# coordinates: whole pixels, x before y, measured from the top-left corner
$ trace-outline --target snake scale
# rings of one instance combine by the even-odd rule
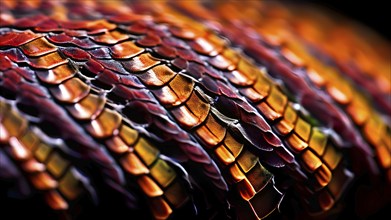
[[[0,6],[0,167],[1,215],[19,219],[264,219],[379,219],[391,203],[391,98],[390,43],[380,36],[341,16],[290,4],[266,1],[145,1],[1,0]]]

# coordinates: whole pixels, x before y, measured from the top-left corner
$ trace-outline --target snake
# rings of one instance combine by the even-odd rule
[[[0,5],[0,183],[2,219],[233,219],[378,219],[388,212],[391,202],[391,100],[390,43],[384,36],[342,15],[320,8],[277,1],[215,1],[23,0],[1,0]]]

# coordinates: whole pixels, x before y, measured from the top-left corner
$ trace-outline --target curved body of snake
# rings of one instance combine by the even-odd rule
[[[16,1],[2,0],[0,4],[0,164],[1,208],[3,216],[24,217],[43,219],[88,219],[93,218],[120,219],[341,219],[350,217],[365,218],[376,217],[385,212],[391,197],[391,136],[390,121],[391,103],[390,44],[383,39],[340,17],[275,3],[258,1],[233,2],[159,1]]]

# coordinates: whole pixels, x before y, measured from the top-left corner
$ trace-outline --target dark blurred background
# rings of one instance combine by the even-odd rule
[[[310,3],[324,7],[330,9],[348,17],[361,23],[377,32],[385,37],[390,41],[391,39],[390,31],[391,27],[390,21],[391,17],[391,8],[388,1],[376,0],[316,0],[284,0],[287,2]]]

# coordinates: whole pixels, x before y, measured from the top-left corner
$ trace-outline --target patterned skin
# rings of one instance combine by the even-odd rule
[[[359,36],[348,21],[341,26],[333,19],[313,14],[310,10],[272,3],[250,1],[245,7],[238,2],[155,1],[151,2],[93,1],[7,1],[1,1],[0,46],[0,114],[1,200],[10,216],[36,218],[83,219],[89,217],[156,219],[328,219],[376,217],[384,211],[391,198],[391,133],[390,114],[391,81],[389,71],[389,44],[377,36]]]

